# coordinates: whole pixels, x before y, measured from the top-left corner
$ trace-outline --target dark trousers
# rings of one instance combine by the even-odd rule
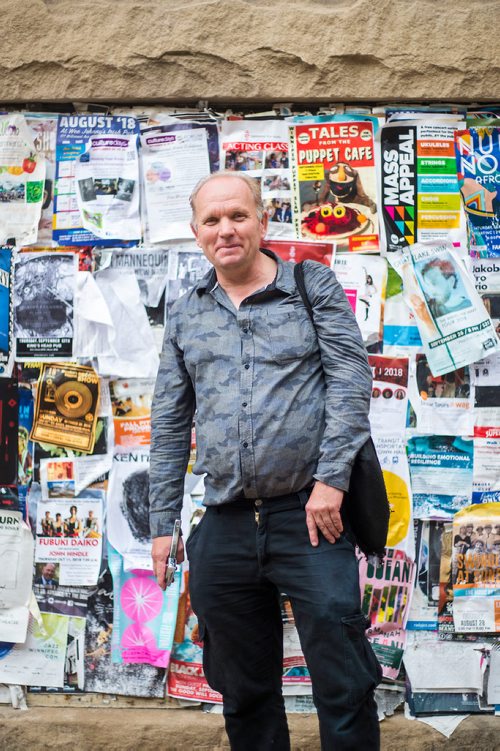
[[[204,645],[204,671],[209,684],[223,695],[223,712],[232,751],[289,751],[290,743],[282,693],[282,624],[278,596],[284,591],[290,599],[301,644],[312,680],[314,701],[318,711],[322,749],[326,751],[377,751],[380,747],[378,722],[373,690],[382,677],[380,667],[365,635],[366,619],[360,611],[358,568],[353,546],[345,534],[333,546],[322,537],[317,548],[311,547],[305,520],[306,492],[273,499],[265,499],[256,507],[253,501],[239,501],[207,509],[204,517],[186,543],[190,565],[190,591],[192,606],[198,617]]]

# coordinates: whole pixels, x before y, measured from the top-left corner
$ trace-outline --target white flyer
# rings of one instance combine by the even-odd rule
[[[0,509],[0,609],[16,607],[27,607],[29,603],[32,583],[33,540],[31,532],[23,518],[21,512],[4,509]]]
[[[0,682],[32,686],[63,687],[64,683],[64,671],[69,619],[67,616],[50,613],[41,613],[42,624],[38,624],[34,618],[30,619],[27,638],[25,644],[17,644],[8,652],[0,657]]]
[[[139,210],[140,193],[139,186],[139,166],[137,146],[137,136],[117,133],[91,136],[84,151],[75,162],[75,180],[78,187],[76,195],[81,218],[82,227],[92,232],[98,237],[104,239],[118,238],[127,241],[141,240],[141,226]]]
[[[390,357],[379,355],[369,355],[368,357],[373,379],[369,415],[372,433],[377,435],[398,434],[404,434],[406,424],[408,403],[408,375],[409,365],[407,357]]]
[[[204,177],[210,175],[210,168],[207,139],[207,131],[203,128],[188,130],[181,130],[168,133],[151,131],[141,136],[141,159],[144,178],[144,188],[149,234],[149,242],[155,243],[173,239],[189,238],[193,236],[190,228],[191,212],[188,199],[195,185]]]

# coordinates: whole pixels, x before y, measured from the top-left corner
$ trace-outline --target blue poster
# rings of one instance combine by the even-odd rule
[[[12,282],[13,278],[12,269],[12,250],[8,248],[0,248],[0,376],[6,374],[10,355],[12,348],[13,322],[12,291]]]

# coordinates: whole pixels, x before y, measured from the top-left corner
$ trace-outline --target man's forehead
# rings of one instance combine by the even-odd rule
[[[233,204],[248,203],[256,205],[251,191],[248,185],[242,180],[235,178],[225,178],[221,177],[210,181],[201,187],[196,197],[196,207],[198,211],[206,210],[207,207],[224,204]]]

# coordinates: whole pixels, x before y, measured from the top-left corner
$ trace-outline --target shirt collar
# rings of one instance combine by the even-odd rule
[[[293,270],[294,263],[284,261],[272,251],[266,248],[260,248],[260,251],[277,262],[277,273],[272,286],[288,294],[293,293],[296,289]],[[195,285],[196,292],[200,296],[216,287],[218,283],[215,269],[213,266]]]

